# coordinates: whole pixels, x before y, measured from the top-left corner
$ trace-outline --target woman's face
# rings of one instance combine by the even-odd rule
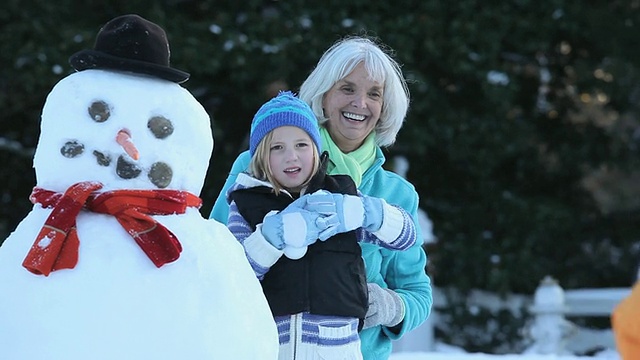
[[[325,124],[332,139],[341,150],[346,153],[356,150],[375,127],[380,117],[383,103],[383,85],[370,79],[363,63],[359,63],[349,75],[335,83],[333,87],[324,95],[323,102],[324,115],[329,119]]]
[[[313,149],[314,143],[306,132],[298,127],[290,126],[282,126],[273,130],[272,138],[269,147],[269,163],[271,172],[275,180],[285,189],[291,192],[299,192],[303,184],[310,178],[314,165],[314,154]]]

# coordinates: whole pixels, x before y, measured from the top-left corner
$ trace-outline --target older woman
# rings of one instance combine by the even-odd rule
[[[316,67],[301,86],[299,97],[311,106],[320,124],[323,149],[328,150],[330,158],[328,174],[349,174],[363,194],[384,199],[390,204],[402,207],[413,217],[418,234],[418,239],[422,239],[417,221],[418,195],[413,185],[394,173],[384,170],[382,166],[385,161],[381,148],[393,144],[405,118],[409,103],[409,92],[398,64],[372,40],[360,37],[350,37],[337,42],[324,53]],[[421,324],[429,315],[432,303],[431,284],[425,270],[427,258],[419,240],[412,248],[402,252],[385,249],[376,245],[361,243],[363,257],[365,261],[369,293],[369,307],[360,336],[363,359],[387,359],[391,351],[391,342]],[[250,159],[248,152],[243,152],[234,163],[228,178],[212,210],[211,217],[223,223],[227,222],[228,210],[225,194],[239,173],[246,169]]]

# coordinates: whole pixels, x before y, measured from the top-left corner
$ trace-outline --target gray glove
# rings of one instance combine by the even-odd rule
[[[369,307],[364,320],[363,329],[369,328],[379,325],[390,327],[398,325],[404,318],[404,305],[402,300],[398,294],[391,290],[382,288],[375,283],[368,283],[369,301]]]

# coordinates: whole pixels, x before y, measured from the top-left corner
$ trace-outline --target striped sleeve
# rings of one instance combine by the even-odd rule
[[[385,205],[383,223],[381,228],[375,232],[370,232],[362,228],[357,229],[358,240],[365,243],[369,243],[393,250],[406,250],[415,244],[417,239],[417,234],[414,222],[411,217],[403,208],[393,205]]]
[[[262,234],[260,229],[261,225],[258,225],[257,229],[253,231],[250,225],[239,212],[236,204],[233,200],[229,206],[229,212],[227,226],[231,232],[241,244],[243,247],[247,258],[258,279],[261,281],[270,268],[282,256],[283,251],[277,249],[268,242]]]

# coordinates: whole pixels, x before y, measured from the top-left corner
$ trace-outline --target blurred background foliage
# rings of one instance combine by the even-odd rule
[[[27,198],[35,182],[31,159],[39,134],[39,116],[49,90],[72,71],[66,59],[77,51],[92,47],[99,28],[113,17],[134,12],[164,27],[170,40],[172,66],[192,73],[185,85],[211,115],[215,146],[204,191],[202,214],[207,217],[235,156],[246,147],[246,138],[252,116],[260,105],[282,88],[296,91],[326,48],[342,36],[356,34],[377,37],[392,49],[410,83],[412,107],[396,144],[386,151],[390,170],[395,156],[405,156],[411,165],[406,175],[421,195],[421,207],[429,214],[437,242],[426,246],[430,257],[429,272],[437,286],[466,290],[477,288],[501,293],[532,293],[545,274],[555,276],[564,288],[629,286],[634,279],[640,255],[640,51],[636,44],[640,26],[640,0],[615,1],[523,0],[497,1],[464,0],[326,1],[201,1],[191,0],[137,1],[5,0],[0,7],[0,170],[0,243],[32,208]],[[447,332],[439,334],[444,340],[479,351],[496,351],[495,339],[475,336],[467,328],[487,325],[463,308],[456,308]]]

